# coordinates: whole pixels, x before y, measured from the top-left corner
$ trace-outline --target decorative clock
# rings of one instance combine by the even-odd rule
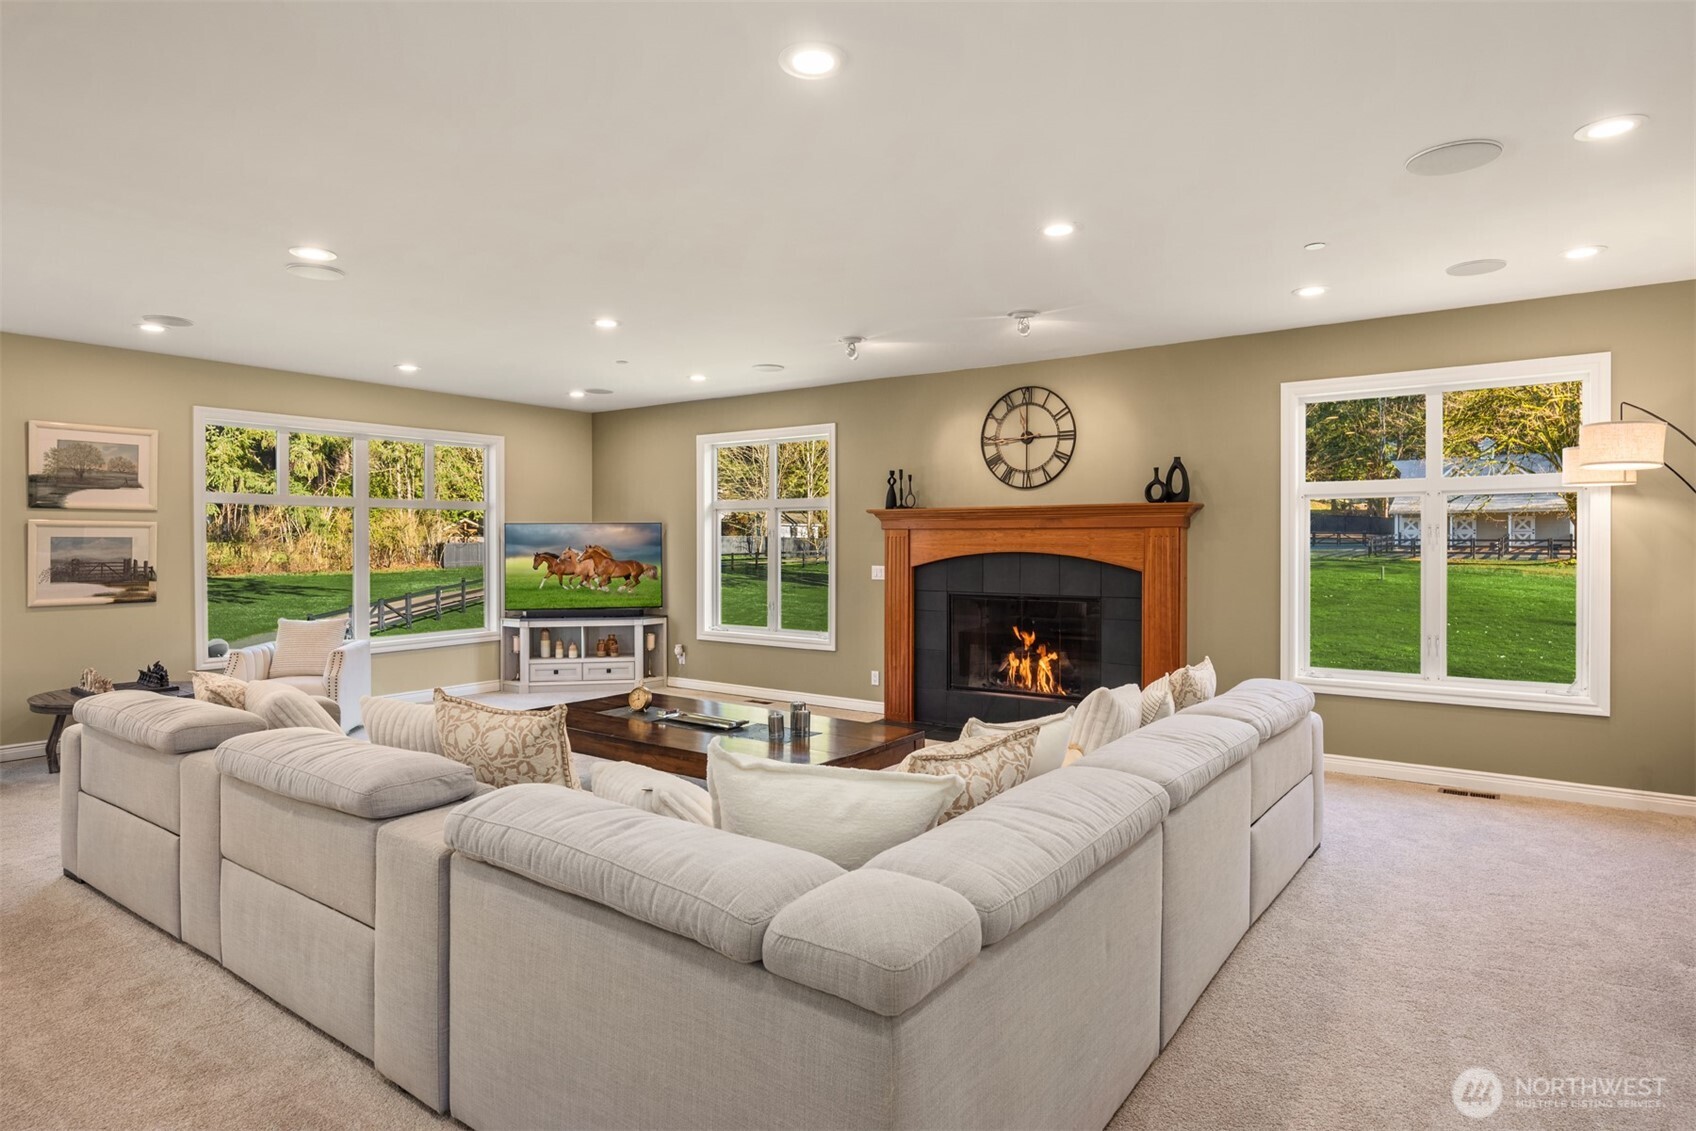
[[[1076,433],[1072,411],[1060,395],[1044,387],[1026,386],[1009,391],[995,402],[984,419],[981,441],[983,457],[990,472],[1007,485],[1020,489],[1040,488],[1060,476],[1074,454]]]

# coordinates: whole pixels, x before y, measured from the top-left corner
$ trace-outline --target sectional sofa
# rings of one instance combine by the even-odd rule
[[[1258,679],[1121,738],[847,871],[814,854],[648,813],[555,785],[480,788],[466,767],[434,754],[356,742],[320,730],[274,730],[234,709],[119,692],[84,701],[64,739],[65,869],[192,945],[361,1055],[421,1101],[476,1128],[579,1126],[1102,1127],[1179,1026],[1234,946],[1320,843],[1323,739],[1309,692],[1293,684]]]

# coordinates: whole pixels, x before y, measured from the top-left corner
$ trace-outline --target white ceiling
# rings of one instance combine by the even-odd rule
[[[5,4],[0,161],[0,326],[16,332],[573,408],[602,409],[1049,357],[1696,277],[1693,4],[213,4]],[[1489,167],[1442,179],[1405,174],[1403,160],[1434,142],[1480,136],[1502,140],[1507,152]],[[803,39],[835,42],[849,54],[839,77],[803,83],[778,69],[779,49]],[[349,277],[326,285],[285,275],[288,246],[332,247]],[[1575,143],[1577,126],[1622,112],[1651,114],[1649,128],[1613,144]],[[133,328],[145,313],[187,316],[197,325],[154,337]],[[1490,256],[1509,261],[1496,275],[1451,278],[1448,264]],[[1003,314],[1021,306],[1050,311],[1021,339]],[[1039,227],[1061,216],[1081,225],[1070,241],[1046,240]],[[1611,249],[1588,263],[1559,258],[1564,248],[1596,242]],[[1292,298],[1291,288],[1318,281],[1333,289],[1317,301]],[[850,333],[869,339],[854,363],[835,341]],[[615,394],[568,401],[568,389],[593,386]],[[603,313],[623,321],[612,333],[590,326]]]

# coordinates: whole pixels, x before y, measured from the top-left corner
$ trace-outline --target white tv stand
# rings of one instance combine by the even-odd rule
[[[587,617],[509,618],[502,621],[502,689],[511,692],[568,692],[581,699],[629,692],[639,684],[664,687],[668,652],[665,617]],[[597,641],[610,636],[618,641],[617,655],[597,655]],[[648,650],[645,643],[650,635],[654,638],[654,649]],[[542,653],[544,633],[547,638],[547,654]],[[570,656],[571,644],[576,644],[577,656]],[[566,655],[557,655],[562,644]]]

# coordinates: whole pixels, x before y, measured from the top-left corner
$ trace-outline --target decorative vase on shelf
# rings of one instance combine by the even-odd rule
[[[576,660],[579,656],[579,647],[576,641],[574,640],[567,645],[567,658]]]
[[[561,659],[565,658],[565,645],[563,641],[555,640],[555,650],[554,655],[556,659]]]
[[[898,509],[900,502],[896,487],[896,474],[894,470],[890,470],[888,474],[888,485],[885,498],[885,509]]]
[[[616,635],[610,634],[607,639],[608,645],[607,655],[611,657],[616,657],[620,655],[620,644]]]
[[[1144,493],[1145,500],[1150,503],[1157,503],[1166,501],[1166,487],[1160,473],[1160,469],[1156,466],[1153,470],[1153,479],[1145,486]]]
[[[552,650],[549,631],[543,628],[540,633],[540,654],[544,659],[552,654]]]
[[[1163,501],[1179,503],[1186,502],[1190,499],[1190,487],[1187,469],[1184,465],[1180,457],[1175,457],[1166,474],[1164,483],[1165,495]]]
[[[598,638],[596,642],[596,656],[604,658],[607,654],[605,638]]]

